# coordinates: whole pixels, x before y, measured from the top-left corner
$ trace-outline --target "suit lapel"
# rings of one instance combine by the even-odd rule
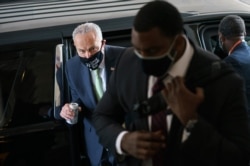
[[[108,46],[105,46],[105,63],[106,79],[106,84],[108,84],[108,81],[112,72],[115,70],[115,65],[116,55],[113,56]]]
[[[185,78],[185,84],[189,90],[193,91],[194,92],[196,87],[199,86],[204,87],[204,84],[211,79],[211,67],[207,67],[210,66],[214,61],[215,63],[217,59],[206,58],[206,56],[213,56],[211,55],[206,55],[203,53],[199,53],[200,50],[193,45],[192,45],[194,49],[194,53],[188,68]],[[173,119],[171,125],[170,133],[170,137],[169,141],[172,141],[176,144],[179,142],[177,141],[181,142],[182,134],[183,130],[183,126],[182,125],[176,116],[173,116]],[[199,58],[202,56],[203,56],[203,58]],[[206,68],[203,67],[206,66]]]
[[[182,135],[184,127],[183,126],[179,120],[175,115],[173,115],[170,131],[168,137],[167,143],[169,146],[168,150],[170,154],[169,154],[171,157],[171,153],[172,153],[177,150],[174,148],[178,147],[181,142]],[[186,82],[186,86],[192,91],[194,91],[195,85],[197,81],[197,76],[196,74],[198,69],[202,66],[202,62],[200,62],[199,58],[196,51],[196,49],[193,45],[194,49],[194,53],[190,63],[188,67],[187,72],[185,78]]]

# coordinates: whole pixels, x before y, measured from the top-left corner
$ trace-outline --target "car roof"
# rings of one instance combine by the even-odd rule
[[[25,2],[18,2],[14,3],[0,4],[0,33],[21,30],[40,28],[47,27],[57,26],[69,24],[81,23],[91,21],[104,20],[118,18],[126,17],[134,15],[139,8],[149,0],[130,1],[112,0],[98,0],[94,1],[82,0],[56,1],[47,1]]]
[[[132,28],[134,17],[140,8],[148,2],[153,0],[130,0],[126,1],[122,0],[47,0],[39,0],[35,1],[29,0],[2,0],[0,3],[0,45],[9,45],[15,43],[22,43],[32,41],[58,39],[71,36],[72,32],[77,25],[86,22],[96,22],[101,28],[103,33],[126,31]],[[185,24],[197,21],[201,24],[203,20],[206,22],[210,20],[212,21],[217,20],[217,21],[227,14],[237,14],[246,18],[249,18],[249,2],[246,0],[237,1],[233,0],[220,0],[220,3],[216,0],[169,0],[170,3],[174,4],[181,13]]]
[[[209,15],[213,14],[224,13],[246,12],[249,13],[249,6],[250,4],[248,0],[237,0],[239,1],[231,0],[186,0],[169,0],[169,2],[173,3],[179,10],[179,11],[183,13],[187,13],[195,15],[205,15],[209,14]]]
[[[39,28],[73,24],[77,24],[90,21],[107,20],[117,19],[127,17],[133,17],[142,6],[151,0],[133,0],[128,1],[120,0],[97,0],[93,1],[85,0],[67,0],[69,1],[53,0],[33,1],[27,0],[17,0],[7,1],[5,0],[0,2],[0,33],[4,33],[9,32]],[[210,15],[224,13],[249,13],[249,1],[245,0],[238,1],[232,0],[211,0],[169,0],[169,2],[174,4],[183,15],[184,18],[192,18],[195,16]]]

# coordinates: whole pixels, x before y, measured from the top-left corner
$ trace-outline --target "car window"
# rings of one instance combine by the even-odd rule
[[[55,57],[55,73],[54,90],[54,101],[55,107],[57,107],[61,105],[62,105],[62,101],[61,96],[62,96],[61,92],[62,88],[60,84],[62,81],[62,72],[59,71],[62,69],[63,61],[63,44],[59,44],[56,46]]]
[[[46,112],[43,112],[43,108],[50,107],[54,99],[53,95],[54,87],[53,88],[54,76],[54,68],[52,67],[54,63],[54,58],[55,44],[50,41],[42,41],[44,42],[33,43],[31,44],[27,43],[21,46],[19,45],[12,45],[10,50],[7,46],[4,48],[2,48],[1,55],[5,55],[0,57],[0,70],[1,94],[0,92],[1,100],[1,110],[0,114],[2,114],[0,123],[1,127],[8,123],[15,125],[26,124],[35,122],[38,123],[45,120]]]

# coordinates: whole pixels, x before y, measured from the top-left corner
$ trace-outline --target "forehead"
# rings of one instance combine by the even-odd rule
[[[77,46],[90,46],[95,45],[98,41],[97,37],[96,37],[95,33],[91,32],[87,32],[89,33],[81,34],[80,33],[75,36],[74,39],[74,44]]]
[[[168,44],[170,40],[170,38],[168,38],[164,35],[162,33],[159,29],[160,28],[152,28],[152,29],[146,32],[138,32],[134,29],[132,29],[131,42],[134,47],[141,50],[145,50],[150,48],[166,46],[166,44]]]

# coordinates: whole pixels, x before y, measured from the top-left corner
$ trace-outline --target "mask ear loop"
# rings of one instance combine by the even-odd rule
[[[105,40],[103,40],[105,39],[101,40],[101,47],[100,47],[101,49],[104,44]]]
[[[170,55],[169,58],[174,62],[176,59],[178,53],[179,52],[173,49],[174,45],[173,45],[171,50],[169,54]],[[188,39],[186,35],[184,34],[180,34],[180,36],[182,36],[184,38],[185,42],[189,40]],[[179,35],[177,35],[174,40],[174,42],[176,42],[176,40],[178,36]],[[175,44],[177,43],[173,43]]]
[[[177,55],[177,51],[173,49],[172,49],[168,55],[168,57],[172,60],[170,61],[174,62]]]
[[[178,53],[178,51],[174,49],[173,49],[175,44],[177,43],[175,43],[178,36],[179,35],[177,35],[174,40],[174,44],[172,46],[170,53],[168,55],[169,59],[172,61],[169,67],[169,69],[172,68],[172,67],[176,60]],[[188,40],[186,36],[184,34],[180,35],[183,37],[186,42]]]
[[[168,70],[171,69],[174,63],[175,63],[175,60],[177,56],[178,51],[177,53],[177,51],[172,49],[168,56],[171,61],[171,63]],[[166,72],[168,73],[169,71]]]
[[[103,46],[105,45],[106,41],[107,40],[103,39],[101,41],[101,45],[100,50],[103,54],[104,51],[104,47]]]
[[[171,63],[168,69],[165,73],[160,79],[164,79],[169,73],[169,69],[172,68],[173,65],[177,56],[178,53],[179,52],[173,49],[172,48],[170,52],[167,56],[171,61]]]
[[[177,43],[175,43],[178,36],[177,35],[174,39],[173,43],[170,48],[171,49],[169,53],[168,52],[168,56],[172,62],[172,64],[175,60],[178,52],[177,51],[173,49],[175,44]],[[182,36],[185,38],[185,37],[183,34]]]

